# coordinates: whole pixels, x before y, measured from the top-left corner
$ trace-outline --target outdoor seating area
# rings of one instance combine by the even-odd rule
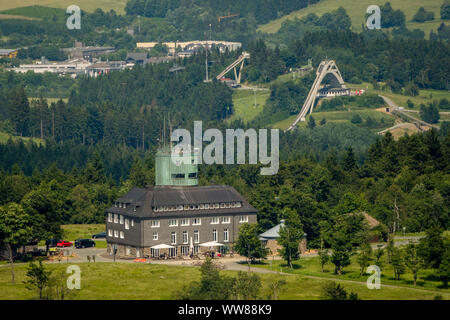
[[[216,258],[232,257],[235,255],[231,252],[228,252],[228,246],[217,242],[206,242],[197,246],[189,245],[189,251],[179,252],[177,247],[170,245],[162,244],[151,247],[151,253],[148,258],[151,260],[204,260],[208,257],[213,259]],[[226,247],[226,250],[222,249]]]

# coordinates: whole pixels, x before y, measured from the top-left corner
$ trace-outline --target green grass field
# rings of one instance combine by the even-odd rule
[[[97,8],[101,8],[105,11],[108,11],[112,9],[119,13],[123,14],[125,6],[128,0],[99,0],[95,1],[89,0],[12,0],[8,1],[0,1],[0,10],[5,10],[17,8],[19,9],[16,12],[20,11],[21,7],[35,6],[36,5],[49,7],[54,8],[60,8],[65,10],[71,5],[77,5],[83,10],[89,12],[93,12]],[[14,13],[26,16],[28,14],[19,13]]]
[[[73,242],[77,239],[91,239],[93,234],[96,234],[105,231],[105,224],[73,224],[71,225],[62,225],[61,228],[63,230],[63,234],[62,239]],[[94,240],[97,248],[106,248],[107,244],[105,240]],[[45,241],[43,240],[39,242],[39,246],[45,246]]]
[[[91,239],[92,235],[105,231],[105,224],[73,224],[71,225],[62,225],[61,227],[63,230],[63,236],[64,240],[72,241],[76,239],[84,238]]]
[[[246,123],[252,120],[262,111],[267,99],[270,97],[270,91],[258,91],[254,92],[253,90],[233,90],[233,98],[234,114],[230,117],[228,121],[234,121],[232,120],[242,119]],[[256,109],[255,106],[255,93],[256,95]]]
[[[446,98],[450,100],[450,91],[444,90],[424,89],[419,91],[419,96],[413,97],[408,96],[379,90],[374,90],[372,84],[366,83],[361,84],[346,84],[351,89],[362,89],[360,88],[368,89],[368,93],[383,95],[389,98],[401,107],[407,108],[407,101],[410,100],[415,104],[414,109],[419,110],[421,104],[426,104],[436,100],[438,101],[441,99]],[[448,111],[447,109],[442,111]]]
[[[313,257],[303,258],[294,262],[294,269],[289,269],[284,260],[274,260],[273,262],[266,260],[264,264],[254,265],[263,268],[270,269],[275,271],[280,270],[284,272],[303,275],[323,277],[333,279],[344,279],[366,283],[369,274],[360,275],[360,268],[356,261],[356,257],[351,258],[352,262],[350,266],[344,268],[344,273],[340,276],[334,274],[334,266],[330,263],[326,264],[322,274],[318,256]],[[412,275],[407,268],[406,273],[402,275],[400,280],[395,280],[392,267],[387,262],[386,253],[382,260],[381,275],[381,284],[414,288]],[[419,272],[416,288],[439,291],[450,298],[450,289],[440,289],[441,283],[436,275],[434,270],[426,269]]]
[[[321,1],[304,9],[293,12],[276,20],[274,20],[265,25],[261,25],[258,30],[267,33],[275,33],[280,29],[282,22],[288,19],[301,18],[311,13],[314,13],[320,16],[325,13],[333,11],[341,6],[345,8],[352,21],[352,29],[356,31],[361,31],[362,26],[365,22],[365,16],[368,5],[382,5],[389,0],[360,0],[359,1],[349,0],[321,0]],[[405,14],[407,23],[407,27],[413,29],[418,28],[424,30],[427,38],[431,29],[436,30],[440,23],[440,7],[444,1],[440,0],[390,0],[389,1],[394,10],[401,9]],[[428,11],[433,11],[435,14],[435,20],[427,23],[412,23],[411,20],[420,7],[424,7]]]
[[[45,142],[38,138],[33,138],[14,136],[4,132],[0,132],[0,144],[6,144],[10,137],[13,141],[16,141],[21,140],[25,143],[29,142],[31,140],[35,142],[33,143],[40,144],[45,144]]]
[[[10,9],[6,10],[0,12],[1,14],[6,16],[10,15],[13,17],[23,17],[23,18],[27,17],[31,19],[50,19],[54,16],[58,17],[61,20],[65,18],[66,16],[65,10],[58,8],[53,8],[34,5],[35,6],[30,6]]]
[[[172,299],[174,293],[188,283],[199,279],[200,273],[198,268],[192,267],[122,263],[98,263],[79,263],[81,270],[81,289],[72,293],[67,299],[79,299],[94,300],[101,299],[108,300],[113,299],[120,300],[124,299],[163,300]],[[272,282],[279,279],[285,279],[287,283],[284,290],[280,295],[280,299],[293,299],[297,300],[314,299],[319,299],[322,293],[322,287],[327,279],[312,279],[297,275],[290,276],[273,274],[260,274],[263,286],[261,293],[264,299],[269,292],[268,285]],[[414,290],[409,288],[394,288],[384,287],[380,290],[369,290],[364,283],[355,283],[343,282],[342,284],[348,292],[354,291],[363,299],[403,299],[432,300],[438,293],[448,298],[447,293]],[[16,265],[16,284],[12,285],[10,269],[7,265],[0,266],[0,300],[21,299],[37,299],[37,292],[27,290],[23,282],[26,278],[26,264]],[[63,271],[68,265],[64,263],[55,263],[46,266],[52,270]],[[225,274],[236,276],[235,271],[221,271]]]

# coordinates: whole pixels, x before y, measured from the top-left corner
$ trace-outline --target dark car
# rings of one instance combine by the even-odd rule
[[[46,241],[46,246],[51,247],[56,247],[58,242],[62,241],[59,239],[49,239],[47,240]]]
[[[75,247],[78,248],[84,248],[95,247],[95,242],[93,240],[89,239],[78,239],[76,240],[75,241]]]
[[[93,239],[106,238],[106,232],[100,232],[102,233],[94,234],[92,237]]]

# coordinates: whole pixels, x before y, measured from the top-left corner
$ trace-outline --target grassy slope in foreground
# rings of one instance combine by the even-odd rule
[[[126,263],[82,263],[78,264],[81,268],[81,289],[73,293],[68,299],[106,300],[135,299],[150,300],[173,299],[173,293],[192,281],[199,280],[200,273],[198,268]],[[312,279],[299,276],[288,276],[273,274],[260,274],[263,284],[262,294],[265,299],[269,292],[267,288],[270,282],[284,278],[287,282],[285,289],[280,295],[280,299],[293,299],[297,300],[310,299],[319,299],[322,293],[322,286],[328,280],[322,279]],[[363,299],[419,299],[430,300],[437,296],[437,292],[428,292],[415,290],[407,288],[391,288],[385,287],[380,290],[369,290],[365,283],[355,283],[343,282],[344,290],[356,292]],[[0,299],[36,299],[37,293],[26,289],[23,282],[26,278],[26,264],[15,266],[16,274],[16,285],[11,284],[11,273],[9,265],[0,265]],[[62,263],[55,263],[47,266],[53,270],[66,270],[67,264]],[[236,272],[229,271],[221,271],[225,274],[236,276]]]
[[[334,273],[334,266],[330,263],[326,264],[322,274],[318,256],[303,258],[294,262],[294,270],[288,269],[285,260],[275,260],[272,263],[266,259],[265,264],[255,265],[259,267],[274,270],[281,270],[285,272],[301,275],[315,276],[328,278],[333,280],[338,279],[343,279],[347,280],[358,281],[365,284],[369,275],[367,273],[360,277],[360,269],[359,265],[356,261],[356,257],[351,258],[352,263],[348,266],[344,268],[343,275],[339,276]],[[410,269],[405,269],[405,274],[401,275],[400,280],[395,280],[392,266],[387,261],[386,252],[382,258],[381,271],[381,284],[414,288],[412,275]],[[416,289],[421,289],[438,291],[443,295],[450,299],[450,289],[444,289],[440,288],[442,283],[436,275],[436,271],[431,269],[419,269]]]
[[[0,10],[4,10],[37,5],[41,6],[45,6],[55,8],[61,8],[65,10],[71,5],[76,5],[80,7],[80,9],[89,12],[93,12],[96,8],[100,8],[104,11],[108,11],[114,9],[118,13],[123,14],[125,6],[128,0],[95,0],[97,1],[89,0],[14,0],[6,1],[1,0],[0,3]]]
[[[360,0],[356,1],[352,0],[321,0],[320,2],[303,9],[299,10],[260,26],[258,30],[267,33],[275,33],[280,29],[282,22],[288,19],[301,18],[311,13],[315,13],[319,16],[335,10],[341,6],[345,8],[352,21],[352,30],[360,31],[362,26],[365,22],[365,16],[368,6],[373,5],[384,5],[388,0]],[[389,0],[393,9],[400,9],[405,13],[407,26],[412,29],[417,28],[424,30],[427,38],[430,29],[436,30],[440,23],[440,10],[443,0]],[[435,20],[425,23],[414,23],[410,22],[420,7],[424,7],[427,11],[431,11],[435,13]]]

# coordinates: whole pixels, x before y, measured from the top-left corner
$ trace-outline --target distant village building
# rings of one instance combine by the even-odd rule
[[[135,64],[127,64],[126,62],[122,61],[103,61],[99,62],[93,63],[86,68],[86,72],[89,76],[94,77],[96,77],[103,74],[107,74],[111,72],[118,71],[122,71],[126,69],[132,68]]]
[[[75,59],[80,58],[91,61],[95,57],[105,54],[114,53],[116,48],[112,47],[106,47],[86,46],[81,42],[75,41],[74,47],[70,48],[63,48],[62,50],[68,55],[69,59]]]
[[[7,58],[11,59],[16,58],[18,53],[18,49],[0,49],[0,58]]]
[[[82,59],[75,59],[63,62],[50,62],[43,58],[38,63],[32,64],[22,64],[18,67],[10,68],[9,70],[19,73],[25,73],[29,71],[36,73],[43,73],[47,72],[54,73],[61,75],[70,75],[75,77],[81,74],[86,74],[86,68],[91,65],[91,63]]]
[[[143,53],[138,52],[136,53],[131,52],[133,53],[127,53],[126,59],[124,60],[128,63],[131,63],[143,65],[147,63],[148,61],[148,53],[145,52]]]
[[[209,49],[213,46],[219,49],[220,52],[231,51],[236,51],[242,47],[242,43],[238,42],[219,41],[215,41],[195,40],[196,41],[178,42],[167,42],[161,43],[167,47],[170,54],[175,54],[175,48],[181,49],[182,52],[185,51],[184,55],[194,52],[200,48],[204,48],[206,45]],[[157,42],[137,42],[137,48],[141,48],[150,50],[160,43]]]
[[[92,77],[95,77],[101,74],[106,74],[113,71],[121,71],[133,67],[135,64],[128,64],[123,61],[115,61],[97,62],[93,63],[82,59],[77,59],[61,62],[50,62],[43,58],[38,63],[32,64],[22,64],[17,67],[7,69],[19,73],[25,73],[29,71],[36,73],[43,73],[48,72],[60,75],[68,75],[75,77],[82,75],[88,75]]]
[[[239,228],[245,223],[257,223],[257,210],[248,203],[232,186],[198,186],[197,165],[193,162],[196,155],[194,151],[182,156],[189,161],[181,161],[178,166],[172,162],[169,149],[160,149],[155,158],[156,185],[148,188],[134,188],[129,193],[115,201],[113,206],[106,210],[107,250],[111,255],[115,252],[120,257],[155,257],[160,255],[163,251],[172,257],[186,256],[199,253],[203,247],[200,245],[209,242],[217,242],[228,247],[237,239]],[[171,248],[157,249],[153,247],[163,245]]]

